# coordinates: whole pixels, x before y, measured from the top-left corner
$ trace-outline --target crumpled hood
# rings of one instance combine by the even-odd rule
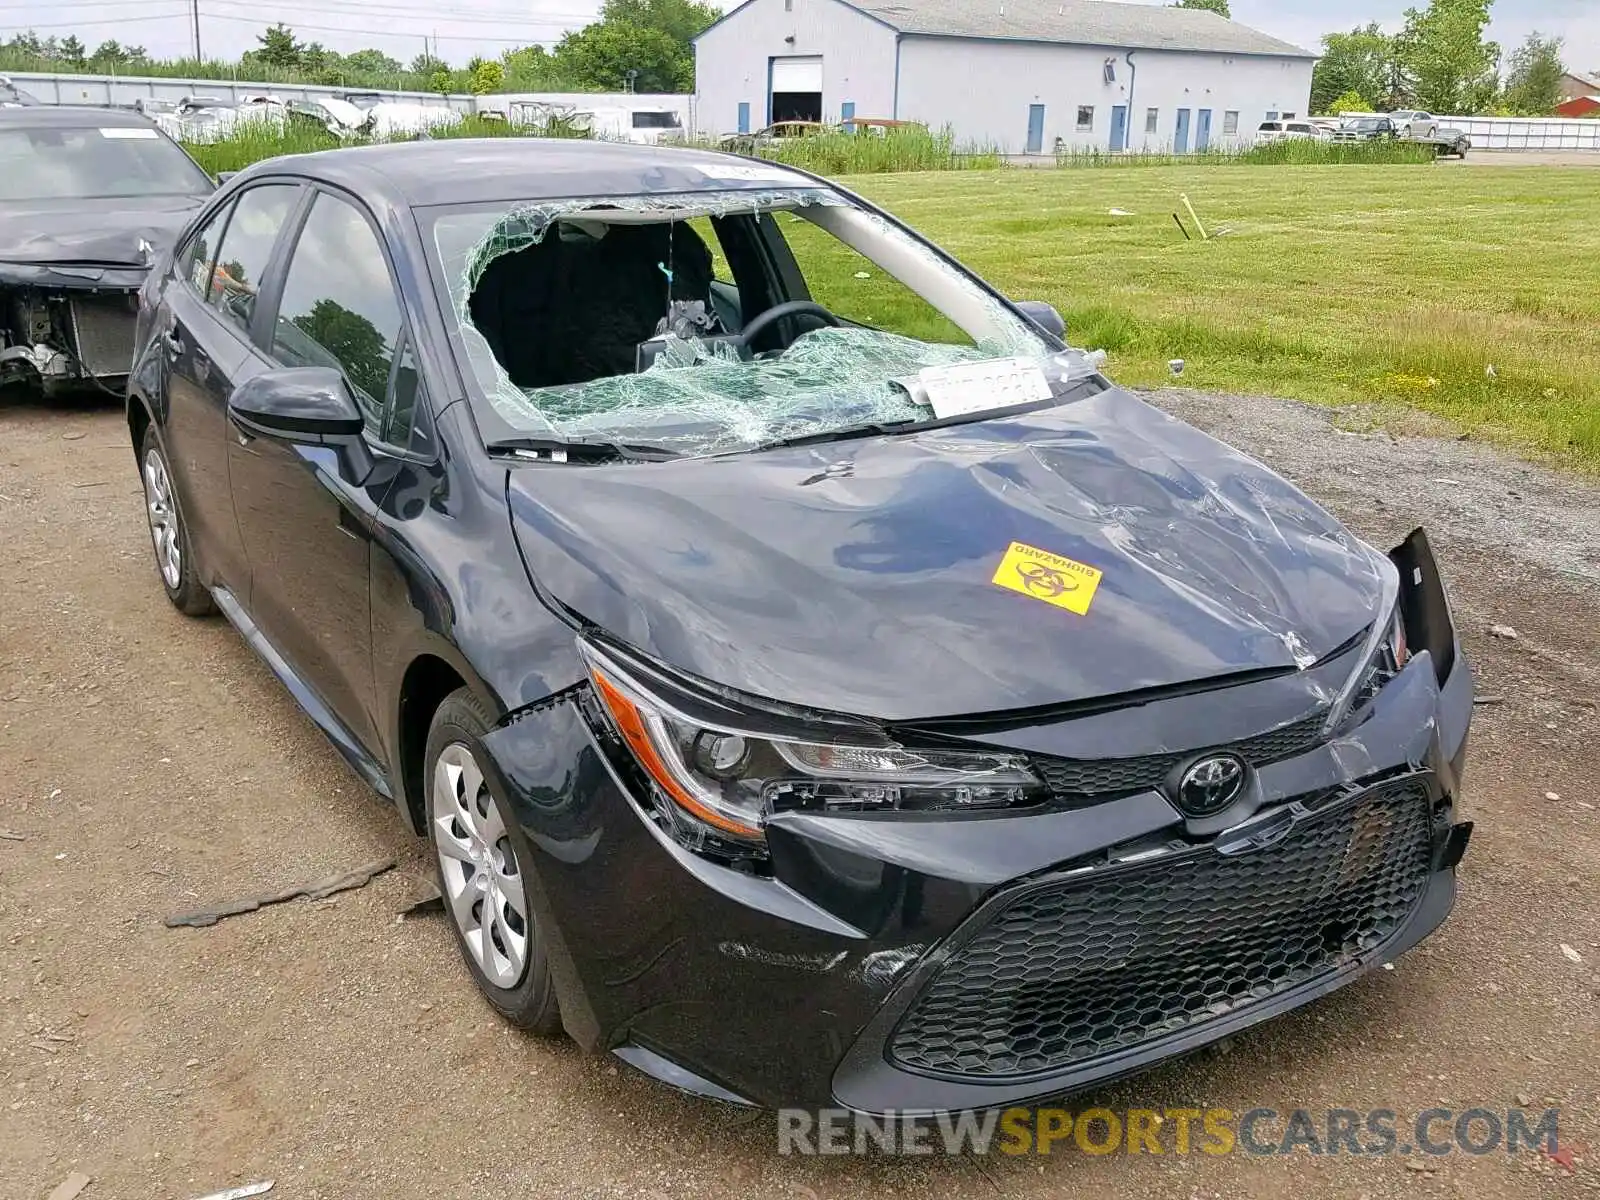
[[[1085,400],[1018,417],[904,435],[730,457],[643,465],[530,467],[509,471],[513,525],[531,573],[548,595],[621,640],[685,672],[754,694],[819,709],[897,720],[979,714],[1099,698],[1267,668],[1305,668],[1374,622],[1391,564],[1343,529],[1329,514],[1267,468],[1118,389]],[[1063,595],[1049,578],[1021,581],[1014,542],[1102,572],[1098,587],[1081,615],[1043,597]],[[1086,575],[1069,578],[1080,607]]]
[[[0,213],[0,273],[7,264],[92,263],[142,269],[170,247],[205,197],[196,196],[80,201],[71,202],[71,207],[9,208]],[[141,238],[153,248],[149,260],[140,251]]]

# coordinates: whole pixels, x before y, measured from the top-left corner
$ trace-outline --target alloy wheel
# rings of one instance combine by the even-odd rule
[[[527,964],[529,927],[526,891],[503,816],[468,746],[453,742],[442,750],[435,765],[430,794],[430,814],[447,905],[469,951],[485,978],[496,987],[508,989],[519,984]]]
[[[144,487],[149,525],[159,569],[169,589],[177,590],[182,578],[182,555],[180,526],[168,471],[159,450],[152,446],[146,453],[143,466]]]

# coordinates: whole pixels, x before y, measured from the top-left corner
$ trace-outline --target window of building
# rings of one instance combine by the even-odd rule
[[[791,12],[794,10],[794,0],[785,0],[785,12]]]
[[[1092,131],[1094,124],[1094,118],[1095,110],[1093,106],[1079,106],[1077,110],[1077,123],[1076,127],[1079,132]]]
[[[378,238],[360,212],[346,202],[325,193],[317,197],[290,262],[272,341],[272,356],[287,366],[327,366],[341,371],[365,416],[371,436],[403,445],[410,432],[389,408],[392,401],[390,382],[402,321],[400,306]],[[414,399],[413,387],[400,400],[407,426]]]
[[[1159,120],[1159,108],[1152,107],[1147,109],[1145,125],[1145,132],[1148,134],[1155,134],[1158,132]]]
[[[1240,111],[1229,110],[1224,113],[1223,132],[1225,136],[1232,136],[1238,134]]]

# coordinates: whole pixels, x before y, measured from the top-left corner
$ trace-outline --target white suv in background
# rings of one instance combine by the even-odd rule
[[[1327,139],[1332,136],[1329,132],[1308,120],[1295,119],[1266,121],[1259,126],[1254,138],[1255,144],[1260,145],[1283,140],[1306,139]]]

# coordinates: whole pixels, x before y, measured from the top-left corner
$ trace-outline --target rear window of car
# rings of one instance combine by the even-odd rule
[[[168,195],[206,195],[214,188],[210,179],[180,148],[152,127],[132,126],[41,127],[0,129],[0,201],[24,201],[120,198]]]
[[[1283,130],[1282,124],[1278,122],[1264,122],[1259,126],[1259,131],[1264,132],[1275,132]]]
[[[637,111],[632,114],[632,124],[634,129],[665,129],[676,128],[680,126],[680,122],[676,114],[672,112],[657,112]]]

